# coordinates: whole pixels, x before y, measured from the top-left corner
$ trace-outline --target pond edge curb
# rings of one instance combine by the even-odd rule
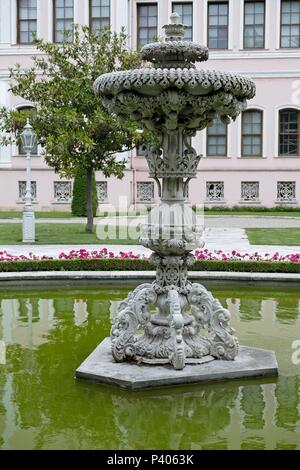
[[[96,281],[96,283],[127,283],[154,280],[155,276],[155,271],[44,271],[38,272],[10,272],[0,273],[0,286],[9,284],[18,285],[24,283],[28,284],[45,283],[43,282],[59,283],[63,280],[72,282],[85,281]],[[191,281],[213,281],[226,282],[230,281],[237,282],[289,283],[300,284],[300,274],[286,273],[262,273],[240,272],[226,272],[204,271],[203,272],[191,271],[189,274]]]

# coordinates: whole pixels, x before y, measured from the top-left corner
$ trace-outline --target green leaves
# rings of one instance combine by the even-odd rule
[[[128,50],[126,43],[127,39],[124,29],[118,34],[106,29],[99,35],[94,33],[86,26],[80,27],[76,24],[73,43],[66,40],[60,44],[48,43],[41,39],[34,39],[38,52],[33,58],[33,66],[25,71],[18,65],[10,71],[12,93],[34,104],[38,113],[30,113],[31,123],[44,150],[46,161],[56,172],[69,177],[74,176],[79,166],[103,171],[105,176],[115,175],[121,178],[125,167],[124,162],[116,162],[114,153],[130,149],[140,141],[141,137],[134,124],[130,122],[122,123],[114,116],[109,115],[93,92],[93,83],[99,75],[116,70],[134,68],[140,66],[141,60],[138,53]],[[0,143],[5,144],[12,140],[17,140],[27,119],[25,113],[1,108],[0,113],[0,131],[5,132],[0,139]]]

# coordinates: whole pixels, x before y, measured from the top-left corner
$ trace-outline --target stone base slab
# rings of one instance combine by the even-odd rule
[[[170,366],[149,365],[125,362],[119,363],[114,362],[111,353],[111,343],[110,338],[106,338],[76,370],[76,377],[78,378],[116,386],[121,388],[134,390],[183,384],[204,383],[216,381],[252,377],[265,377],[278,375],[278,366],[275,354],[273,351],[247,347],[241,347],[238,355],[234,361],[229,361],[215,360],[208,363],[197,365],[188,365],[182,370],[175,370]]]

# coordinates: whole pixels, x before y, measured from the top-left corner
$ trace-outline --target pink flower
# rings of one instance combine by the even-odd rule
[[[110,251],[105,247],[98,251],[89,251],[85,249],[72,250],[68,253],[62,252],[55,257],[48,256],[44,255],[40,256],[30,253],[26,255],[15,256],[10,254],[5,251],[0,251],[0,261],[4,262],[17,261],[47,260],[56,259],[68,260],[77,259],[129,259],[146,259],[145,255],[136,255],[131,251],[127,252],[121,251],[118,255]],[[221,260],[225,262],[233,260],[238,261],[244,260],[253,261],[283,262],[298,263],[300,262],[300,253],[293,253],[286,255],[280,255],[279,251],[273,254],[267,253],[261,255],[257,252],[253,253],[246,253],[242,254],[233,249],[230,254],[222,251],[223,250],[216,250],[212,252],[207,249],[201,250],[196,250],[194,255],[197,260],[209,260],[214,261]]]

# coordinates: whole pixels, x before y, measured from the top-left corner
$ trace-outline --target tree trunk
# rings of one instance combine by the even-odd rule
[[[86,232],[88,233],[92,233],[93,231],[94,218],[93,211],[93,169],[88,167],[87,172],[87,183],[86,194],[87,198],[86,202],[87,206],[87,219]]]

